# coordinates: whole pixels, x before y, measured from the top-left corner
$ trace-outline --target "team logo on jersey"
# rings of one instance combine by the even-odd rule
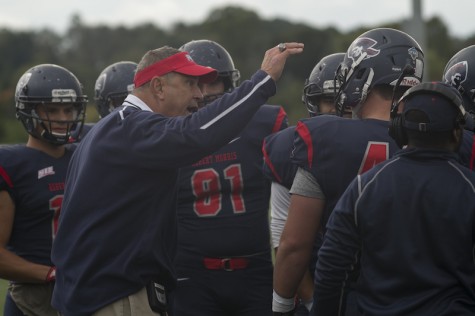
[[[40,179],[46,176],[53,175],[55,174],[55,172],[52,165],[49,167],[45,168],[38,171],[38,179]]]
[[[463,83],[467,79],[468,67],[468,62],[466,61],[462,61],[455,64],[447,70],[445,74],[444,75],[444,82],[453,86],[459,90],[460,90],[462,82]]]
[[[353,42],[348,50],[347,56],[353,60],[353,61],[357,61],[364,53],[365,55],[363,59],[371,58],[377,56],[381,51],[372,47],[378,43],[373,39],[365,37],[362,37],[357,39]]]

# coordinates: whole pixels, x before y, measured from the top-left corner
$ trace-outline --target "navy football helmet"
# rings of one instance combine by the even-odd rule
[[[340,64],[344,60],[345,53],[336,53],[324,57],[317,63],[311,72],[309,78],[306,79],[303,91],[302,102],[305,104],[310,117],[316,116],[321,114],[320,103],[323,99],[327,99],[333,104],[339,87],[338,83],[335,79],[336,72]]]
[[[409,35],[401,31],[388,28],[378,28],[366,32],[357,37],[350,46],[347,51],[343,61],[337,72],[337,78],[340,86],[336,101],[337,114],[341,115],[346,107],[354,108],[363,103],[372,87],[376,85],[390,85],[394,86],[400,77],[404,76],[400,82],[400,86],[412,87],[422,82],[424,63],[424,55],[422,50],[418,43]],[[414,71],[403,75],[403,70],[409,67]]]
[[[445,67],[443,75],[442,81],[455,87],[459,91],[462,96],[465,110],[470,113],[471,116],[475,118],[475,45],[472,45],[461,50],[454,55],[449,61]]]
[[[180,50],[188,52],[191,57],[197,64],[210,67],[216,69],[218,73],[218,79],[222,80],[224,84],[224,92],[230,92],[239,85],[240,78],[240,74],[239,70],[235,68],[234,63],[231,56],[223,46],[211,40],[193,40],[181,46]],[[220,96],[219,94],[214,96],[207,96],[208,99],[203,102],[206,104]]]
[[[137,65],[136,63],[128,61],[122,61],[110,65],[103,70],[98,77],[95,84],[95,90],[94,99],[97,110],[101,118],[105,117],[117,107],[121,105],[126,97],[134,89],[134,78]]]
[[[56,145],[60,145],[73,142],[78,141],[84,122],[87,100],[87,96],[83,94],[82,85],[73,73],[66,69],[60,66],[52,64],[42,64],[33,67],[26,71],[19,80],[17,84],[15,93],[16,111],[16,116],[22,123],[29,134],[36,138],[40,138]],[[64,133],[57,133],[52,130],[52,124],[60,122],[49,119],[40,118],[38,114],[38,106],[48,104],[69,106],[73,104],[73,119],[66,121],[59,121],[63,124],[66,123],[66,128]],[[41,130],[37,127],[40,126]]]

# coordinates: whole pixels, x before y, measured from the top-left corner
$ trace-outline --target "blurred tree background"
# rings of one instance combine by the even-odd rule
[[[51,63],[61,65],[72,71],[83,84],[85,94],[89,95],[89,105],[87,111],[87,122],[95,122],[98,118],[94,105],[94,85],[98,75],[109,64],[123,60],[128,60],[138,62],[146,51],[166,45],[178,48],[189,40],[208,39],[216,41],[224,46],[232,56],[236,67],[240,70],[243,80],[248,78],[259,68],[265,50],[281,42],[296,41],[305,43],[305,50],[302,55],[289,59],[282,78],[278,83],[278,93],[268,103],[283,105],[289,115],[290,123],[294,124],[299,118],[307,116],[307,112],[301,101],[301,96],[304,83],[316,63],[324,56],[331,53],[345,51],[353,39],[370,28],[379,27],[390,27],[403,30],[409,20],[394,21],[384,25],[374,25],[360,28],[344,33],[334,28],[317,29],[304,24],[297,24],[281,19],[265,20],[254,12],[240,7],[228,6],[211,11],[202,22],[194,24],[178,23],[166,30],[149,23],[130,28],[101,25],[92,27],[83,24],[80,15],[72,16],[67,32],[61,36],[48,29],[36,31],[15,31],[0,28],[0,144],[26,142],[27,136],[20,122],[15,119],[14,93],[17,81],[25,71],[36,64]],[[462,48],[475,43],[475,34],[465,39],[451,37],[447,27],[439,17],[434,17],[424,22],[427,32],[424,50],[426,59],[426,64],[430,65],[430,77],[424,80],[440,80],[446,63],[452,55]]]

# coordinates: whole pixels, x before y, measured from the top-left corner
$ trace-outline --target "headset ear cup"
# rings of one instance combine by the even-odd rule
[[[391,118],[390,122],[389,131],[389,135],[395,140],[397,145],[401,148],[408,143],[408,138],[406,133],[403,127],[402,120],[402,114],[398,114]]]
[[[475,132],[475,123],[472,115],[468,112],[467,111],[461,120],[462,125],[463,123],[464,129]]]

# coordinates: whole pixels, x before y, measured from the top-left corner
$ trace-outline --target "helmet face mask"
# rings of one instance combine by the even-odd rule
[[[386,28],[372,29],[355,39],[348,49],[344,59],[341,65],[337,71],[337,78],[340,88],[337,95],[337,112],[340,116],[345,107],[355,108],[364,102],[372,87],[376,85],[390,85],[394,86],[408,64],[414,70],[414,74],[409,74],[402,79],[400,86],[413,86],[418,84],[422,81],[424,62],[423,60],[424,56],[422,50],[417,42],[407,34],[398,30]]]
[[[84,123],[87,100],[87,96],[83,95],[81,85],[77,78],[68,70],[60,66],[49,64],[42,64],[34,67],[28,70],[20,79],[17,85],[15,94],[16,108],[16,116],[22,123],[26,131],[35,138],[42,139],[55,145],[61,145],[73,142],[78,141],[81,130]],[[62,112],[61,117],[56,114]]]
[[[201,108],[221,97],[226,92],[225,87],[226,85],[225,80],[226,78],[217,76],[219,77],[214,81],[210,83],[199,83],[199,86],[201,91],[203,95],[202,99],[198,101],[198,108]]]
[[[95,84],[94,97],[96,108],[101,118],[106,116],[113,111],[116,107],[121,106],[124,100],[134,87],[134,83],[133,82],[137,65],[136,63],[127,61],[121,61],[108,66],[100,74],[97,79]]]
[[[468,112],[475,118],[475,45],[472,45],[461,50],[454,55],[448,62],[445,67],[442,80],[443,82],[451,85],[457,89],[462,96],[465,109]]]
[[[306,79],[303,91],[302,102],[305,104],[310,117],[328,113],[326,111],[322,111],[321,105],[322,101],[334,103],[336,93],[339,87],[338,83],[335,79],[336,71],[343,60],[345,53],[336,53],[324,57],[314,67],[308,79]]]
[[[310,117],[316,116],[324,114],[335,114],[334,109],[334,96],[329,97],[318,95],[314,95],[306,94],[304,96],[306,107]],[[326,106],[327,104],[331,104],[331,107]]]
[[[233,91],[239,84],[240,78],[240,74],[239,70],[235,68],[234,63],[231,56],[224,47],[214,41],[206,40],[193,40],[180,47],[180,50],[188,52],[192,59],[199,65],[206,66],[216,69],[218,73],[218,77],[224,84],[224,91],[225,93]],[[216,94],[215,96],[208,95],[203,99],[214,100],[223,94]],[[209,101],[208,101],[201,102],[208,105]]]
[[[77,121],[84,122],[84,113],[83,106],[79,104],[69,103],[59,104],[55,103],[47,104],[37,104],[30,113],[32,122],[35,130],[33,132],[38,136],[50,142],[57,144],[61,144],[70,142],[71,131],[75,131],[78,127]]]

